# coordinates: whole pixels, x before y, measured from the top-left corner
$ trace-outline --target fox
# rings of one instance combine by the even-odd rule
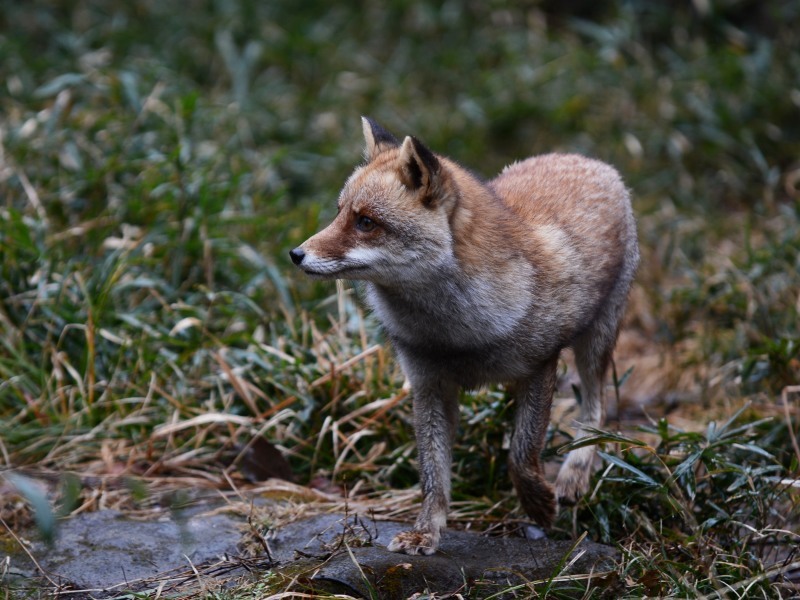
[[[553,486],[544,477],[541,460],[562,350],[571,347],[581,383],[577,439],[603,425],[605,416],[605,380],[640,257],[630,194],[614,166],[578,154],[548,153],[513,163],[488,182],[454,161],[434,152],[412,135],[401,141],[371,118],[362,117],[365,161],[347,179],[337,200],[338,214],[328,226],[289,252],[292,262],[314,279],[348,279],[359,282],[366,303],[377,317],[410,384],[422,500],[414,527],[393,537],[387,549],[411,555],[436,553],[446,523],[451,491],[452,446],[458,428],[460,391],[490,384],[505,384],[516,404],[508,461],[509,473],[522,509],[537,526],[547,531],[553,524],[559,505],[574,505],[588,490],[596,452],[593,444],[571,450],[566,456]]]

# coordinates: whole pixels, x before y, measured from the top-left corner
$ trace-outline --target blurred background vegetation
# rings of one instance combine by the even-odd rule
[[[713,448],[680,471],[693,503],[700,480],[711,504],[675,506],[671,470],[657,486],[635,477],[624,485],[642,485],[662,499],[631,508],[628,491],[595,495],[576,515],[597,538],[688,548],[687,532],[703,518],[724,520],[731,528],[708,544],[749,549],[734,533],[764,485],[788,502],[769,477],[798,474],[791,423],[800,410],[793,396],[781,407],[780,391],[800,380],[800,3],[784,0],[440,2],[204,1],[33,0],[0,5],[0,455],[4,469],[25,467],[152,479],[168,475],[224,487],[229,454],[262,435],[279,445],[303,484],[319,474],[334,483],[374,491],[415,482],[413,440],[401,376],[372,319],[362,314],[350,290],[304,280],[291,268],[286,252],[334,217],[337,192],[362,152],[359,115],[371,115],[399,135],[413,134],[486,177],[517,158],[555,150],[585,153],[616,165],[633,191],[644,255],[628,321],[629,414],[660,441],[658,461],[616,448],[642,472],[661,469],[669,451]],[[482,515],[515,511],[504,469],[507,401],[501,389],[466,395],[455,495]],[[702,432],[711,418],[726,418],[748,402],[743,420],[773,419],[728,438],[669,432],[655,422],[666,413]],[[733,478],[736,465],[766,469],[737,508],[715,513],[733,480],[714,483],[715,468]],[[695,548],[666,552],[677,581],[691,564],[698,580],[714,587],[713,568],[698,566]],[[699,513],[674,525],[681,534],[665,542],[641,523],[664,511]],[[637,583],[628,589],[664,594],[676,585],[669,575]],[[737,580],[766,571],[760,554],[730,576]],[[656,384],[637,394],[635,379],[651,369],[660,373]],[[734,453],[752,442],[760,451],[715,462],[723,448]],[[597,525],[598,517],[622,510],[626,518]],[[653,422],[638,407],[645,401]]]

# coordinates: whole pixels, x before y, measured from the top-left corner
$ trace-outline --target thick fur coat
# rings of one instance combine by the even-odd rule
[[[366,300],[384,326],[412,388],[423,503],[413,530],[397,535],[388,548],[411,554],[435,552],[449,504],[452,440],[458,424],[458,390],[495,382],[508,383],[516,396],[515,426],[509,462],[511,476],[524,511],[540,526],[551,526],[557,503],[575,503],[587,489],[595,453],[592,445],[569,452],[553,487],[544,479],[539,458],[547,430],[560,350],[572,347],[581,379],[581,426],[600,427],[604,417],[604,382],[639,257],[636,230],[629,194],[616,169],[599,161],[571,154],[551,154],[525,159],[506,168],[494,179],[485,183],[453,161],[433,153],[413,136],[400,142],[372,120],[364,118],[367,163],[355,170],[340,193],[336,220],[290,253],[293,261],[311,276],[365,281]]]

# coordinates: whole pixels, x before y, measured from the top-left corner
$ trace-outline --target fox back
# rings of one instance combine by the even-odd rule
[[[529,386],[555,363],[561,349],[570,345],[584,358],[582,377],[590,378],[591,410],[601,413],[584,417],[594,426],[602,422],[602,382],[598,384],[615,343],[630,284],[639,260],[636,229],[628,192],[616,170],[600,161],[572,154],[550,154],[526,159],[504,169],[494,180],[484,181],[446,157],[435,154],[415,138],[407,136],[402,143],[374,122],[363,119],[367,161],[348,178],[338,199],[338,215],[328,227],[291,252],[292,260],[311,276],[365,281],[365,297],[382,324],[414,389],[428,390],[436,380],[445,388],[472,387],[491,382],[507,382],[519,387]],[[548,411],[553,390],[548,379],[549,388],[534,401]],[[585,485],[583,472],[572,489],[560,490],[573,499]],[[451,401],[433,398],[429,402],[446,404]],[[546,525],[550,517],[532,517]],[[436,529],[423,522],[420,531]]]

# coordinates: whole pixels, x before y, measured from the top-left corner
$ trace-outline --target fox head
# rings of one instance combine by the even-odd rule
[[[309,275],[319,278],[364,280],[386,285],[403,282],[412,272],[418,278],[422,269],[433,269],[452,255],[452,238],[449,223],[457,194],[445,160],[437,156],[414,137],[407,136],[402,143],[373,120],[362,116],[366,163],[356,169],[346,182],[338,198],[338,214],[330,225],[290,252],[291,260]]]

